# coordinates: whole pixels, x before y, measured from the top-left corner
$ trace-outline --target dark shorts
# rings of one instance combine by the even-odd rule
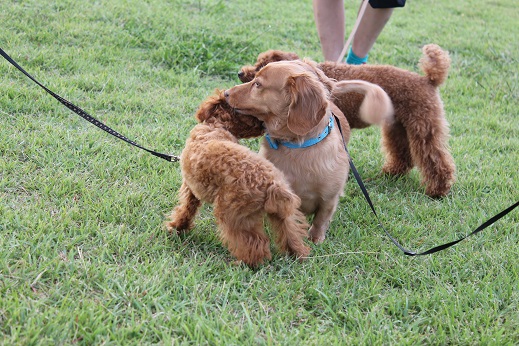
[[[406,0],[369,0],[369,4],[370,4],[372,8],[387,8],[404,7],[405,5]]]

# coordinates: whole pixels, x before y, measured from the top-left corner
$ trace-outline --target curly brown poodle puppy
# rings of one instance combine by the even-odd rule
[[[196,117],[199,122],[192,130],[181,155],[182,184],[180,189],[179,204],[172,212],[166,227],[171,232],[183,233],[193,228],[193,221],[202,202],[212,203],[214,207],[214,214],[220,229],[220,238],[234,256],[248,265],[254,267],[271,258],[269,239],[263,228],[263,218],[266,213],[276,237],[276,243],[280,250],[300,258],[306,257],[310,251],[303,241],[307,236],[308,225],[304,215],[299,211],[300,199],[293,193],[281,172],[265,159],[238,143],[239,138],[256,137],[264,133],[263,124],[257,118],[237,113],[228,105],[221,92],[206,100],[197,111]]]
[[[265,123],[267,133],[259,153],[270,161],[284,173],[294,191],[301,199],[301,209],[305,214],[314,216],[310,232],[310,239],[317,244],[323,241],[345,185],[349,171],[348,156],[344,148],[343,140],[335,122],[334,113],[339,119],[344,116],[336,106],[330,101],[328,88],[333,88],[337,94],[355,91],[366,95],[361,106],[360,115],[365,121],[372,123],[380,123],[391,120],[392,106],[388,96],[380,87],[364,81],[322,82],[328,78],[309,61],[282,61],[269,64],[259,71],[254,79],[250,82],[233,87],[225,92],[229,104],[239,112],[256,116]],[[349,140],[349,127],[347,121],[341,124],[345,141]]]
[[[455,180],[455,164],[448,147],[449,128],[444,113],[443,105],[437,88],[446,80],[450,63],[449,54],[433,43],[423,47],[423,54],[420,64],[425,76],[389,65],[353,65],[331,62],[318,63],[318,66],[327,77],[340,81],[357,79],[366,81],[379,85],[390,96],[395,112],[395,122],[382,125],[382,146],[385,153],[385,161],[382,171],[391,175],[405,175],[415,166],[419,169],[426,194],[432,197],[446,196]],[[333,93],[332,100],[341,110],[347,118],[351,128],[364,128],[370,125],[359,116],[359,109],[363,99],[363,95],[355,94]],[[285,60],[298,60],[297,54],[271,50],[259,55],[255,66],[244,66],[238,74],[242,82],[250,82],[259,70],[270,62]]]

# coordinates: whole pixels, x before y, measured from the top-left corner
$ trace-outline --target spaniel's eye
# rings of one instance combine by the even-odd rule
[[[261,87],[261,84],[259,82],[255,81],[254,84],[255,87],[257,88]]]

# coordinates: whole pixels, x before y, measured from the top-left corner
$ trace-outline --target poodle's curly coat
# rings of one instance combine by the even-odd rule
[[[364,80],[378,85],[389,95],[394,106],[394,122],[382,125],[382,144],[385,154],[385,162],[382,169],[386,174],[401,175],[408,173],[415,165],[419,169],[426,194],[432,197],[446,196],[455,180],[455,164],[448,147],[449,128],[444,113],[443,104],[439,95],[438,88],[446,79],[450,65],[450,59],[448,53],[435,44],[430,44],[423,47],[423,54],[420,64],[425,76],[389,65],[362,65],[358,66],[332,62],[319,63],[318,66],[327,77],[337,80]],[[351,128],[364,128],[370,125],[359,116],[359,109],[364,96],[359,94],[333,93],[332,99],[345,115]],[[260,54],[254,66],[244,66],[238,75],[242,82],[250,82],[259,70],[270,62],[299,59],[296,54],[275,50],[271,50]]]

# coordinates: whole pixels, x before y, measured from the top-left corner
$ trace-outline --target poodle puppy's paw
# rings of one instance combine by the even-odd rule
[[[184,234],[188,232],[190,230],[190,226],[185,224],[180,223],[175,221],[168,221],[170,222],[165,222],[165,227],[169,234],[171,235],[175,234],[179,236]]]

